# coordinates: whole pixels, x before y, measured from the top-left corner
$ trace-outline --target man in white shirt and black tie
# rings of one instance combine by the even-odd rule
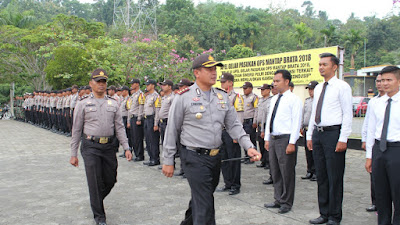
[[[400,177],[398,173],[400,170],[400,97],[399,89],[400,83],[400,68],[393,66],[387,66],[381,70],[382,77],[381,81],[386,94],[375,101],[374,106],[371,110],[368,118],[367,149],[367,158],[365,166],[368,172],[372,172],[373,177],[375,180],[375,186],[376,204],[378,211],[378,225],[396,225],[400,224]],[[392,203],[395,211],[392,214]]]
[[[289,71],[285,70],[279,70],[275,72],[274,81],[274,89],[278,90],[279,94],[274,96],[271,100],[271,109],[268,114],[267,121],[265,128],[265,149],[269,150],[270,169],[274,186],[274,196],[275,202],[263,205],[267,208],[279,208],[278,212],[282,214],[290,211],[293,205],[295,186],[295,169],[297,158],[297,147],[296,143],[299,137],[299,131],[301,126],[302,112],[302,103],[300,99],[289,90],[289,84],[291,80],[291,75]]]
[[[340,224],[342,217],[343,187],[343,179],[345,167],[345,155],[347,147],[347,139],[351,132],[352,116],[352,94],[350,86],[344,81],[337,78],[335,73],[339,65],[339,59],[334,55],[330,53],[322,53],[320,56],[319,67],[319,71],[325,82],[318,84],[314,90],[314,98],[311,116],[307,134],[307,145],[308,149],[312,150],[316,169],[318,188],[318,200],[320,217],[308,221],[312,224],[322,224],[326,223],[330,225]]]

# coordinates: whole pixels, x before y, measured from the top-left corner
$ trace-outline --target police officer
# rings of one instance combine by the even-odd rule
[[[240,193],[241,183],[241,162],[237,160],[233,161],[226,161],[221,164],[221,169],[223,176],[225,185],[222,187],[217,189],[217,191],[223,191],[221,192],[229,191],[229,195],[235,195]],[[227,92],[229,99],[229,104],[233,106],[237,112],[238,118],[241,123],[243,122],[243,118],[244,102],[243,98],[233,90],[234,78],[233,74],[227,73],[223,73],[219,81],[221,82],[221,88]],[[226,159],[239,158],[241,157],[241,152],[239,143],[237,143],[237,140],[233,140],[226,130],[227,129],[223,129],[222,133],[222,137],[221,156],[222,160]]]
[[[81,153],[85,163],[85,169],[89,188],[90,200],[93,213],[96,224],[106,225],[106,218],[103,202],[104,198],[108,195],[116,182],[117,170],[116,147],[113,143],[113,139],[117,138],[122,145],[126,155],[127,160],[131,160],[132,155],[129,150],[129,146],[118,105],[116,100],[105,95],[108,77],[106,73],[103,69],[97,69],[92,72],[90,84],[93,91],[91,95],[83,99],[77,103],[75,110],[74,124],[71,142],[71,156],[70,163],[74,166],[78,166],[77,152],[82,136],[82,146]]]
[[[121,103],[119,109],[121,112],[122,117],[124,126],[125,128],[126,134],[128,138],[128,142],[130,150],[132,149],[131,138],[131,134],[130,130],[127,126],[128,122],[128,106],[127,101],[129,98],[129,88],[126,86],[124,86],[120,89],[122,90],[121,95]],[[125,155],[124,153],[119,156],[121,157],[125,157]]]
[[[303,135],[305,143],[305,150],[307,165],[307,174],[304,176],[300,178],[304,179],[308,179],[311,181],[316,181],[317,179],[315,171],[315,167],[313,158],[312,153],[312,151],[308,149],[307,144],[307,140],[306,133],[308,129],[309,121],[311,116],[313,99],[314,99],[314,89],[318,83],[317,81],[312,81],[304,88],[308,89],[308,92],[310,97],[305,99],[303,111],[301,134]]]
[[[175,95],[172,91],[173,83],[171,80],[164,80],[164,81],[160,83],[163,93],[164,91],[164,95],[161,99],[161,105],[160,110],[157,110],[156,117],[156,121],[159,121],[158,125],[160,132],[161,139],[161,143],[163,143],[164,139],[165,132],[168,121],[168,113]]]
[[[192,198],[189,204],[189,209],[186,211],[185,220],[180,224],[209,225],[215,224],[215,215],[213,193],[218,183],[221,163],[221,157],[218,153],[222,142],[221,134],[224,126],[232,139],[237,139],[241,146],[248,151],[248,155],[254,160],[258,160],[261,156],[254,147],[248,136],[243,129],[233,106],[229,103],[229,99],[225,91],[211,87],[216,83],[217,76],[216,71],[216,66],[222,66],[222,64],[216,62],[212,56],[204,54],[199,56],[194,60],[192,68],[196,79],[196,83],[176,96],[171,107],[163,148],[163,155],[164,159],[163,164],[163,172],[165,176],[172,177],[174,170],[174,157],[177,147],[176,141],[180,132],[182,148],[181,158],[188,181],[191,188]]]
[[[243,96],[244,102],[244,116],[243,127],[246,132],[246,133],[250,135],[250,138],[254,146],[257,146],[256,139],[257,117],[257,113],[258,97],[253,92],[253,86],[251,82],[245,82],[243,86],[242,86],[244,94]],[[247,159],[243,162],[246,164],[252,163],[254,162]],[[245,154],[247,157],[247,153],[245,150]]]
[[[261,164],[257,165],[258,166],[256,167],[269,169],[270,168],[269,161],[269,155],[264,146],[264,139],[265,131],[264,131],[266,119],[270,108],[270,103],[272,96],[270,96],[271,85],[267,84],[263,84],[260,88],[262,97],[259,100],[257,108],[258,108],[257,117],[258,128],[257,129],[257,139],[258,137],[260,151],[262,155]]]
[[[73,116],[74,110],[76,106],[78,99],[79,95],[78,94],[78,86],[76,85],[74,85],[71,87],[72,91],[71,91],[72,93],[70,106],[71,108],[71,128],[73,125]]]
[[[144,131],[146,144],[146,148],[148,152],[150,160],[142,164],[150,166],[160,165],[159,146],[159,136],[158,121],[156,121],[156,112],[161,106],[161,102],[159,98],[159,94],[155,91],[155,87],[157,84],[156,80],[150,79],[146,81],[146,89],[148,93],[145,98],[145,101],[143,109],[144,115]]]
[[[131,96],[127,104],[129,109],[128,112],[128,118],[130,118],[130,123],[127,124],[127,127],[130,128],[133,148],[135,155],[134,161],[144,161],[144,150],[143,141],[144,137],[143,120],[143,115],[144,95],[140,88],[140,80],[133,78],[130,82],[133,94]]]

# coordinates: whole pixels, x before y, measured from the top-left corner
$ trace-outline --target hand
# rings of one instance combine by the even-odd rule
[[[174,166],[172,165],[163,165],[162,170],[163,174],[167,177],[172,177],[174,172]]]
[[[265,132],[261,132],[260,136],[263,140],[265,136]]]
[[[362,142],[362,149],[366,150],[366,142]]]
[[[256,149],[252,148],[249,148],[247,151],[248,156],[252,158],[249,159],[252,161],[258,161],[260,160],[262,156],[261,153],[259,153]]]
[[[141,121],[139,120],[137,120],[136,123],[136,125],[141,125]]]
[[[338,142],[336,148],[335,152],[342,152],[346,151],[347,147],[347,143],[345,142]]]
[[[372,173],[372,159],[368,158],[366,159],[365,168],[368,173]]]
[[[125,150],[125,155],[127,160],[130,161],[132,160],[132,154],[130,150]]]
[[[154,126],[153,128],[154,132],[157,132],[158,130],[158,126]]]
[[[70,160],[70,164],[76,167],[80,166],[79,165],[79,161],[77,157],[71,156]]]
[[[269,141],[265,141],[265,145],[264,146],[267,151],[269,151]]]
[[[293,144],[288,144],[287,148],[286,149],[286,154],[289,155],[294,153],[295,151],[295,145]]]
[[[237,143],[239,142],[235,139],[234,138],[233,143]]]
[[[130,127],[130,123],[128,121],[127,126],[128,130]]]
[[[253,123],[252,126],[252,128],[255,128],[253,129],[257,128],[257,124],[255,123]]]
[[[307,140],[307,146],[308,150],[312,151],[313,149],[312,140]]]

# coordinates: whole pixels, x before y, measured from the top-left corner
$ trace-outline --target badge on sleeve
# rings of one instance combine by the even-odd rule
[[[223,96],[219,93],[217,93],[217,96],[219,100],[223,100]]]
[[[196,113],[196,115],[195,115],[197,119],[201,119],[202,117],[202,113]]]

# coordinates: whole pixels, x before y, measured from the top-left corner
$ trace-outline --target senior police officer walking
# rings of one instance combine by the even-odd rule
[[[192,197],[184,221],[180,224],[210,225],[215,224],[215,218],[214,199],[213,194],[218,183],[221,164],[221,157],[218,153],[222,142],[221,136],[224,126],[232,139],[237,139],[241,146],[248,151],[248,155],[254,160],[259,160],[261,156],[256,150],[238,119],[235,109],[229,102],[229,98],[225,91],[211,87],[217,82],[216,66],[222,66],[222,64],[216,62],[212,56],[205,54],[199,56],[194,60],[192,68],[197,82],[189,88],[182,91],[176,96],[170,110],[170,114],[164,141],[163,150],[164,159],[163,164],[163,172],[165,176],[172,177],[174,170],[174,157],[177,147],[176,142],[180,133],[182,147],[181,158],[188,181],[191,188]]]
[[[70,163],[74,166],[78,166],[77,152],[82,136],[82,144],[81,153],[84,160],[86,174],[89,190],[91,206],[96,224],[106,225],[106,218],[103,202],[104,198],[108,195],[116,182],[117,171],[116,146],[112,143],[116,137],[124,148],[127,160],[131,160],[132,155],[129,149],[128,142],[117,101],[109,96],[105,95],[108,77],[106,73],[103,69],[97,69],[92,73],[90,83],[93,93],[87,97],[78,102],[75,109],[74,124],[71,142],[71,156]]]

